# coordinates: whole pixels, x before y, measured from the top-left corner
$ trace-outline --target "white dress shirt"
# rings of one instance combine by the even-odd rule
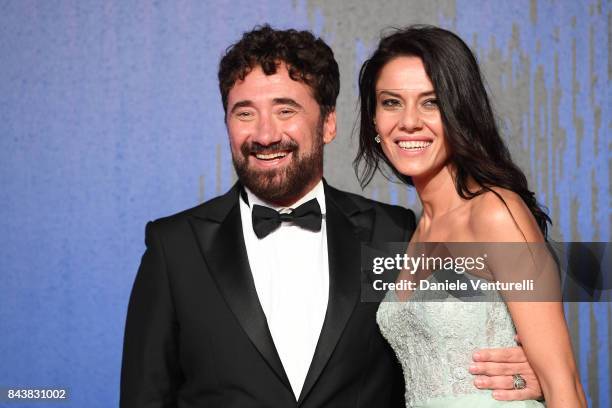
[[[329,288],[329,272],[325,216],[326,210],[323,184],[321,180],[311,191],[290,207],[277,207],[263,201],[246,188],[249,206],[240,198],[240,207],[243,232],[249,262],[259,300],[266,316],[268,325],[276,348],[295,395],[298,399],[311,363],[323,324],[327,308]],[[251,210],[254,204],[267,206],[281,212],[286,212],[314,198],[318,200],[323,216],[321,230],[317,232],[310,231],[289,223],[281,223],[280,227],[262,239],[257,238],[252,225]]]

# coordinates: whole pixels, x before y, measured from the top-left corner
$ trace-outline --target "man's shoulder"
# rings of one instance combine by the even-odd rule
[[[390,204],[374,200],[355,193],[340,190],[327,184],[328,191],[330,198],[341,206],[346,207],[350,207],[352,206],[362,211],[366,211],[372,209],[378,213],[385,215],[399,223],[407,223],[413,226],[416,222],[416,217],[414,212],[407,208],[397,205]]]
[[[216,221],[222,221],[228,213],[237,202],[237,195],[234,187],[224,195],[215,197],[205,202],[173,214],[156,219],[149,223],[150,228],[167,232],[179,229],[188,224],[189,220],[194,218],[199,219],[206,219]]]

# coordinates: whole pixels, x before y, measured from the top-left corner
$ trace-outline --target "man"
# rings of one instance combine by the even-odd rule
[[[219,79],[233,161],[239,181],[228,193],[192,209],[146,225],[146,248],[131,296],[126,326],[121,385],[121,406],[125,408],[156,407],[403,407],[403,382],[400,367],[375,324],[377,304],[360,302],[360,242],[407,241],[415,226],[415,215],[409,210],[380,203],[334,189],[323,181],[323,146],[336,137],[335,103],[339,90],[338,66],[328,45],[308,32],[278,31],[265,26],[248,33],[227,51],[220,64]],[[485,380],[498,388],[507,388],[508,375]],[[506,350],[514,361],[525,360],[520,350]],[[486,363],[485,373],[509,367]],[[490,349],[493,359],[499,353]]]

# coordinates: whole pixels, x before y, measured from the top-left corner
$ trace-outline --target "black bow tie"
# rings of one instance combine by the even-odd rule
[[[271,208],[259,205],[253,205],[252,214],[253,229],[258,238],[263,238],[278,228],[282,222],[289,222],[311,231],[320,231],[322,220],[321,210],[318,202],[315,198],[286,213],[281,213]]]

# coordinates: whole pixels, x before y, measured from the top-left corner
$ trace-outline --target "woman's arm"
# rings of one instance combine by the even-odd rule
[[[509,302],[508,307],[528,359],[540,381],[548,408],[563,407],[586,407],[586,401],[581,385],[572,351],[570,338],[564,316],[561,302]]]
[[[518,301],[514,294],[505,295],[507,305],[528,360],[539,380],[548,407],[586,407],[586,401],[577,370],[572,350],[570,338],[563,311],[562,303],[535,293],[534,298]],[[547,282],[544,287],[540,286],[539,294],[545,290],[547,296],[555,292],[557,281],[552,278],[550,270],[542,270],[541,256],[536,253],[543,248],[544,239],[532,215],[519,196],[506,190],[495,189],[505,201],[505,205],[498,197],[488,192],[475,203],[471,226],[474,242],[509,242],[524,243],[523,249],[528,250],[527,255],[517,259],[511,256],[501,260],[506,264],[512,259],[513,265],[500,265],[515,274],[517,282],[528,276],[540,278]],[[521,247],[521,244],[507,246],[511,252]],[[505,277],[500,278],[494,268],[493,272],[498,280],[509,280]]]

